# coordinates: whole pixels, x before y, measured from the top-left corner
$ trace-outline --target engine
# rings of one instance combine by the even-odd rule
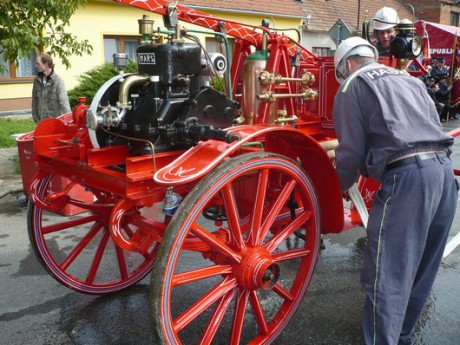
[[[222,130],[233,125],[238,116],[238,103],[231,100],[223,93],[209,86],[209,77],[204,73],[209,67],[210,59],[203,59],[200,45],[193,43],[186,43],[175,36],[169,36],[167,43],[148,42],[139,46],[137,50],[138,66],[138,74],[121,74],[106,82],[97,93],[87,113],[87,125],[90,129],[91,140],[95,148],[123,144],[128,144],[133,155],[151,153],[153,143],[155,152],[162,152],[187,148],[201,140],[214,139],[230,142],[238,139],[231,131]],[[221,71],[227,65],[224,56],[220,54],[215,61],[215,67]]]

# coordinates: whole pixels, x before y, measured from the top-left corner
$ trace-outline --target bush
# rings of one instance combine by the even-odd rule
[[[225,87],[225,80],[223,76],[213,76],[210,83],[213,88],[220,92],[224,93],[226,92]]]
[[[86,104],[90,104],[92,101],[94,96],[100,87],[107,81],[119,73],[115,68],[113,63],[106,63],[96,67],[86,72],[78,78],[79,84],[74,88],[68,92],[69,100],[72,110],[78,103],[78,97],[86,97]],[[128,65],[124,70],[125,73],[133,73],[137,72],[137,63],[129,59]]]

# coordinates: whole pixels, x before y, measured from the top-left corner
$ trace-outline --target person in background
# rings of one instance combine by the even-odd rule
[[[456,209],[458,188],[449,156],[454,139],[443,132],[434,103],[430,98],[422,81],[401,71],[377,63],[378,55],[376,48],[367,41],[359,37],[352,37],[342,42],[335,51],[334,62],[336,78],[341,85],[334,99],[333,120],[339,144],[336,148],[336,169],[344,197],[360,175],[369,176],[381,184],[371,207],[367,228],[367,242],[363,257],[362,284],[366,296],[362,322],[364,344],[380,345],[411,344],[416,323],[425,305],[441,262],[442,257]]]
[[[431,76],[428,75],[427,77],[426,75],[425,82],[427,89],[431,89],[432,87],[435,83],[435,78]]]
[[[445,104],[444,103],[440,103],[436,95],[438,91],[439,93],[439,84],[435,83],[434,82],[431,86],[427,87],[427,91],[430,97],[433,101],[435,105],[437,111],[439,115],[441,123],[446,121],[445,114],[443,114],[443,109],[445,108]]]
[[[445,58],[438,58],[437,57],[436,62],[430,74],[439,81],[440,77],[440,76],[445,75],[447,76],[448,72],[447,68],[445,65]]]
[[[457,120],[458,118],[455,112],[452,108],[449,103],[449,96],[452,86],[448,82],[447,78],[448,78],[447,74],[439,75],[438,83],[439,85],[439,89],[436,94],[436,97],[439,102],[445,105],[445,106],[441,115],[441,119],[447,119],[448,116],[452,120]]]
[[[42,53],[37,56],[35,63],[35,67],[37,71],[37,75],[34,80],[32,95],[32,116],[36,123],[37,123],[44,119],[53,117],[54,118],[71,111],[67,93],[63,79],[55,73],[53,60],[49,54]]]
[[[389,56],[390,44],[395,35],[395,27],[399,22],[399,17],[397,11],[390,7],[384,7],[377,11],[374,17],[374,36],[376,40],[373,43],[377,49],[379,56]]]

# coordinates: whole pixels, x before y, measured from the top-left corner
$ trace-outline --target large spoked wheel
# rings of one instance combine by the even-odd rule
[[[291,160],[279,155],[268,153],[252,153],[229,159],[198,183],[182,202],[166,231],[152,272],[151,285],[151,313],[154,333],[160,344],[208,344],[218,341],[231,344],[270,344],[284,329],[298,307],[310,281],[318,253],[320,236],[319,209],[315,190],[309,178],[301,167]],[[305,235],[305,240],[301,240],[294,234],[296,230]]]
[[[103,294],[112,293],[126,288],[136,283],[148,274],[151,270],[158,246],[155,242],[143,253],[125,250],[116,245],[110,235],[108,228],[110,215],[119,198],[111,194],[95,189],[85,189],[78,184],[75,188],[80,188],[81,193],[72,193],[72,189],[65,197],[67,202],[56,211],[64,214],[47,211],[29,201],[28,214],[28,228],[30,241],[37,257],[44,268],[60,283],[79,292],[91,294]],[[135,233],[144,219],[156,213],[151,209],[141,209],[133,208],[127,212],[122,222],[123,234],[130,239]],[[44,200],[52,192],[54,180],[52,175],[47,175],[42,181],[38,189],[39,196]],[[72,208],[71,212],[67,210]]]

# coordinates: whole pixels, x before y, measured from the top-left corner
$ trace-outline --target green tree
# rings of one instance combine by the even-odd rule
[[[91,54],[92,50],[91,45],[85,40],[80,41],[70,33],[66,31],[69,21],[71,17],[78,7],[86,5],[88,0],[0,0],[0,56],[2,56],[4,61],[15,62],[19,56],[26,56],[30,57],[30,52],[34,50],[38,53],[41,50],[46,50],[52,55],[59,57],[67,68],[71,67],[68,56],[73,55],[81,56],[85,53]],[[5,70],[5,65],[0,62],[0,72]]]
[[[78,104],[78,97],[86,96],[86,103],[89,104],[92,102],[94,96],[101,86],[110,79],[120,73],[115,67],[113,63],[105,63],[105,64],[97,66],[84,73],[78,77],[78,85],[68,92],[69,100],[71,107],[72,108]],[[137,73],[137,63],[129,59],[128,61],[128,65],[123,69],[125,73]]]

